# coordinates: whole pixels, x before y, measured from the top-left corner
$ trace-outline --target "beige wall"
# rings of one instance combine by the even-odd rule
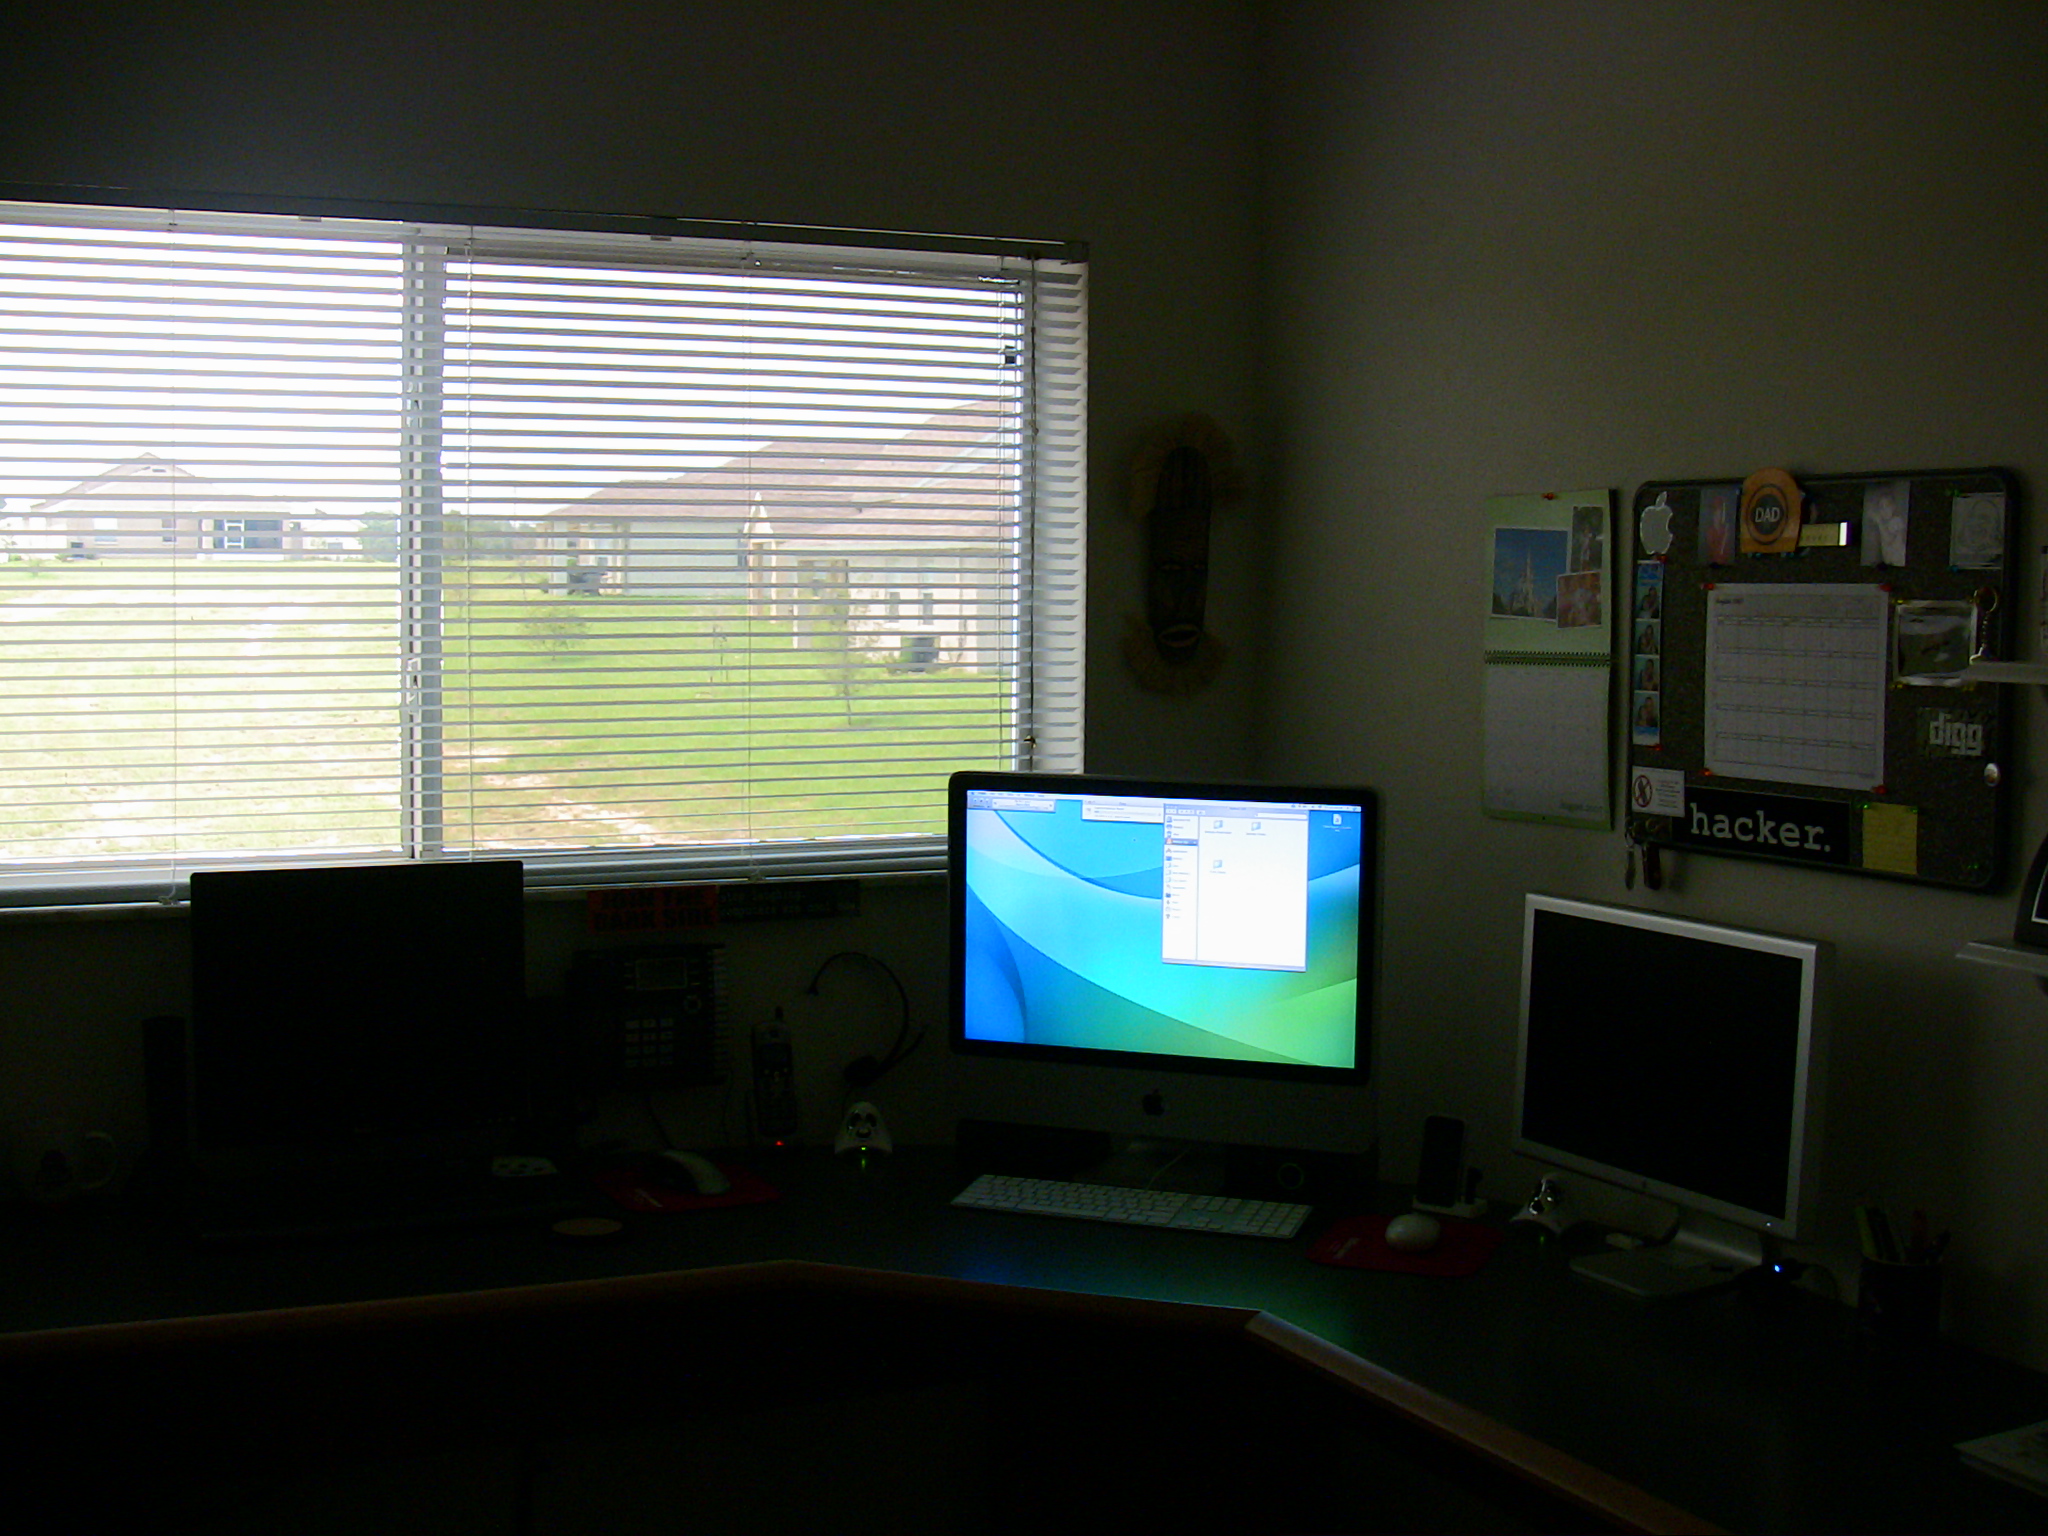
[[[2030,980],[1955,961],[1960,943],[2008,930],[2013,901],[1723,859],[1685,858],[1663,894],[1625,893],[1620,837],[1492,821],[1478,813],[1481,506],[1488,494],[1609,485],[1622,508],[1645,479],[1742,474],[1772,464],[1819,473],[2001,463],[2032,487],[2048,481],[2038,360],[2048,352],[2048,121],[2038,102],[2048,63],[2048,10],[2031,3],[1431,3],[1278,5],[1268,49],[1272,402],[1281,485],[1262,733],[1274,773],[1357,773],[1386,793],[1388,854],[1381,1122],[1392,1168],[1410,1166],[1426,1112],[1467,1116],[1495,1193],[1518,1193],[1536,1171],[1507,1154],[1520,898],[1537,888],[1829,938],[1842,961],[1824,1237],[1847,1241],[1850,1202],[1870,1193],[1954,1227],[1954,1325],[1986,1347],[2048,1366],[2048,1288],[2039,1235],[2048,1221],[2048,1003]],[[2021,698],[2019,863],[2043,833],[2041,710]],[[2028,518],[2019,586],[2034,584],[2040,519]]]

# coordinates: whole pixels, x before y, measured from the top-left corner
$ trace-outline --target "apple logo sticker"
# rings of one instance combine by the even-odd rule
[[[1655,502],[1641,510],[1639,521],[1638,543],[1642,553],[1653,556],[1661,556],[1668,552],[1672,543],[1671,519],[1672,511],[1668,504],[1668,491],[1661,491]]]

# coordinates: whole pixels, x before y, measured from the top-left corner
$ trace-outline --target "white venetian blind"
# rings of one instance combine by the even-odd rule
[[[974,766],[1079,767],[1084,553],[1085,268],[1027,250],[901,250],[703,237],[19,206],[0,209],[0,697],[0,901],[99,900],[174,895],[187,869],[245,862],[520,855],[538,884],[937,868],[948,772]]]

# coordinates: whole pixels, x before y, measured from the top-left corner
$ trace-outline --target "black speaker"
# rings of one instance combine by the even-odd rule
[[[189,1170],[191,1152],[186,1020],[176,1016],[160,1015],[142,1021],[142,1035],[147,1141],[146,1167],[163,1180],[175,1180]]]
[[[1460,1118],[1433,1114],[1424,1121],[1421,1157],[1414,1198],[1415,1204],[1424,1209],[1448,1210],[1459,1205],[1464,1198],[1465,1124]]]

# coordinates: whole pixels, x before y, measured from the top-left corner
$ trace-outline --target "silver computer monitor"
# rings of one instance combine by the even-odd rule
[[[1828,945],[1658,912],[1532,894],[1526,897],[1513,1147],[1526,1156],[1674,1204],[1680,1217],[1669,1241],[1631,1253],[1607,1253],[1579,1265],[1584,1272],[1642,1294],[1678,1292],[1720,1283],[1772,1258],[1773,1242],[1798,1236],[1810,1219],[1822,1095]]]

